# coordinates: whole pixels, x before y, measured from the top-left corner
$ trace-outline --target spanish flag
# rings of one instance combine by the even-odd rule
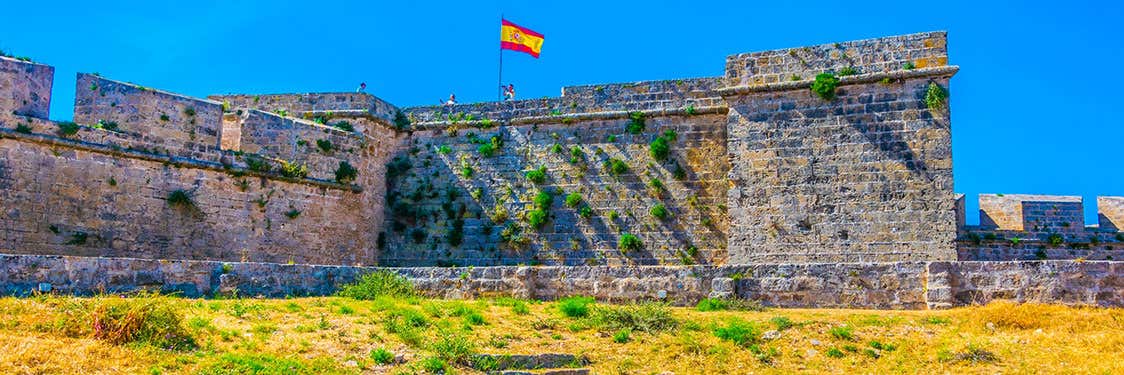
[[[533,31],[510,22],[505,19],[501,19],[502,23],[501,28],[501,49],[506,49],[528,53],[535,58],[539,57],[544,38],[542,34]]]

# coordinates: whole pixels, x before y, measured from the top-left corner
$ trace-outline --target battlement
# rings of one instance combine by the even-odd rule
[[[1061,259],[1124,259],[1124,232],[1120,231],[1121,209],[1124,197],[1098,197],[1097,202],[1099,225],[1085,225],[1083,197],[1077,196],[1027,195],[1023,194],[980,194],[979,199],[979,225],[965,225],[964,199],[963,195],[957,196],[958,250],[960,260]]]
[[[822,72],[839,72],[846,68],[853,69],[855,74],[897,71],[905,67],[909,69],[946,66],[948,62],[947,49],[947,32],[938,31],[844,42],[730,55],[726,60],[725,84],[729,86],[748,86],[810,79]]]
[[[225,103],[230,107],[236,109],[254,109],[274,113],[282,112],[295,117],[309,119],[316,117],[332,117],[336,116],[353,117],[366,117],[376,121],[385,126],[393,126],[395,116],[400,110],[393,105],[373,95],[366,93],[337,92],[336,93],[273,94],[254,95],[248,94],[212,95],[208,99]]]
[[[0,118],[12,115],[43,119],[48,117],[53,82],[54,68],[47,65],[0,56]]]

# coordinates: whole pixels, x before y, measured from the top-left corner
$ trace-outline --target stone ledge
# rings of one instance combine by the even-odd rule
[[[726,114],[729,108],[725,106],[704,106],[695,108],[693,114],[688,114],[688,109],[684,107],[669,109],[668,108],[630,111],[610,111],[555,115],[518,117],[503,121],[499,120],[492,121],[493,126],[499,126],[496,124],[511,125],[542,124],[563,123],[570,121],[608,120],[627,119],[633,113],[641,113],[648,117],[659,116],[687,116],[711,114]],[[453,125],[454,122],[446,121],[437,121],[435,122],[423,122],[413,124],[415,130],[425,130],[436,127]],[[483,125],[484,121],[475,120],[471,121],[460,121],[454,123],[476,127]]]
[[[936,76],[943,77],[950,77],[959,71],[959,66],[944,66],[940,67],[922,68],[908,70],[902,70],[887,72],[880,72],[838,77],[840,86],[875,83],[887,78],[892,79],[904,79],[930,77]],[[797,81],[792,81],[754,85],[747,85],[727,87],[716,90],[717,94],[724,97],[760,92],[800,90],[807,90],[815,80],[809,79]]]
[[[225,166],[223,164],[167,155],[161,155],[134,150],[124,149],[88,142],[41,134],[28,134],[17,132],[12,129],[0,128],[0,138],[10,138],[18,141],[34,143],[50,146],[56,146],[113,156],[163,163],[169,163],[177,166],[215,171],[227,173],[236,173],[279,181],[315,186],[330,189],[351,191],[355,193],[360,193],[364,190],[359,185],[346,185],[327,180],[310,178],[300,179]]]

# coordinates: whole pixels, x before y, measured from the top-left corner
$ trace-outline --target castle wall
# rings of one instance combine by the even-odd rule
[[[444,130],[414,131],[411,143],[402,148],[395,160],[409,168],[388,177],[386,246],[380,261],[384,266],[542,264],[574,265],[597,264],[709,264],[725,262],[727,219],[725,210],[726,182],[725,116],[718,114],[655,116],[646,120],[644,132],[632,136],[625,129],[630,120],[620,117],[613,119],[545,122],[525,125],[484,128],[451,127]],[[533,197],[542,190],[554,196],[547,223],[540,229],[532,228],[525,214],[534,208]],[[668,130],[676,133],[667,161],[655,161],[649,150],[651,141]],[[621,232],[636,235],[643,243],[643,250],[623,252],[617,248]],[[478,149],[489,143],[494,135],[504,142],[493,157],[482,156]],[[629,171],[616,177],[606,169],[609,158],[625,162]],[[539,185],[525,178],[527,171],[545,166],[547,180]],[[648,211],[657,204],[663,204],[671,214],[665,221],[653,217]],[[565,207],[566,194],[579,192],[583,203],[577,207]],[[451,244],[459,219],[463,224],[461,245]],[[589,219],[578,214],[583,206],[591,208]],[[651,188],[653,179],[665,187],[658,189]],[[464,174],[465,166],[472,170],[470,177]]]
[[[929,110],[922,99],[930,81],[948,87],[948,73],[932,77],[903,75],[898,81],[887,84],[859,80],[839,87],[835,100],[825,102],[802,85],[794,85],[792,89],[741,93],[730,97],[728,148],[731,158],[729,204],[731,221],[729,250],[731,263],[944,260],[954,259],[955,210],[952,189],[952,161],[948,108]]]
[[[11,115],[47,119],[49,111],[53,81],[54,67],[0,56],[0,117],[6,117]]]
[[[221,103],[178,95],[123,82],[115,81],[89,74],[78,74],[75,104],[74,121],[86,125],[94,125],[99,123],[115,123],[120,132],[140,135],[153,147],[157,147],[175,155],[188,156],[196,152],[205,152],[218,147],[219,133],[222,129],[222,108]]]
[[[0,142],[0,205],[5,213],[0,219],[0,251],[8,253],[238,261],[296,262],[314,264],[373,264],[377,260],[372,236],[355,234],[375,232],[361,202],[363,195],[349,190],[271,180],[171,164],[3,138]],[[188,192],[194,205],[177,205],[169,202],[169,195],[177,189]],[[299,216],[288,217],[293,210],[299,210]]]

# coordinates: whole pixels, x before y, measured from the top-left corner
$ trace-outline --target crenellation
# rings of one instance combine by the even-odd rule
[[[54,68],[46,65],[0,56],[0,100],[0,120],[12,116],[22,116],[30,118],[44,119],[48,118],[53,82]]]
[[[1102,231],[1111,232],[1124,232],[1124,197],[1118,196],[1098,196],[1097,203],[1099,223],[1099,227]]]

